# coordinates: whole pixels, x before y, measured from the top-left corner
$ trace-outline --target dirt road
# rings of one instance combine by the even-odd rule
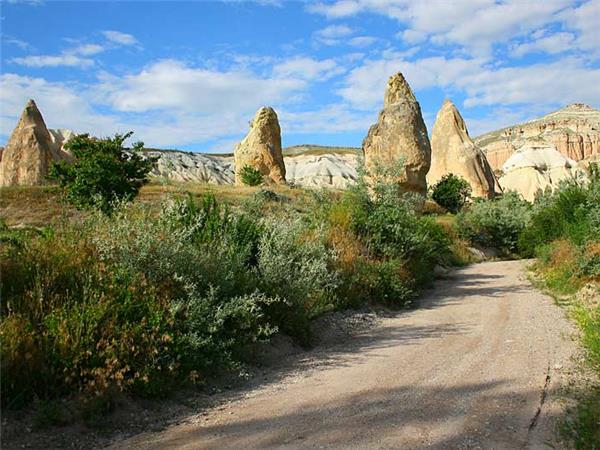
[[[251,391],[229,403],[160,432],[142,434],[117,444],[115,448],[163,449],[170,448],[198,449],[295,448],[494,448],[565,448],[556,438],[555,425],[562,412],[561,402],[557,400],[557,391],[564,384],[576,347],[571,338],[572,330],[562,310],[553,304],[552,300],[533,288],[524,276],[524,262],[495,262],[475,265],[454,273],[449,279],[438,282],[419,304],[418,308],[385,318],[375,326],[342,346],[313,352],[315,364],[312,368]]]

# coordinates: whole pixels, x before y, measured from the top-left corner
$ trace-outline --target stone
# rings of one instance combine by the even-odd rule
[[[574,103],[540,118],[516,125],[511,126],[482,135],[474,139],[476,145],[480,147],[485,154],[493,170],[499,172],[505,161],[515,152],[527,145],[551,145],[560,153],[571,160],[580,161],[600,153],[600,111],[581,103]]]
[[[462,177],[470,184],[474,197],[493,198],[496,192],[500,189],[495,176],[484,154],[474,143],[468,133],[466,125],[458,110],[450,100],[445,100],[436,118],[431,137],[431,166],[427,176],[427,183],[431,185],[435,184],[444,176],[450,173]]]
[[[357,169],[358,163],[358,155],[355,153],[333,153],[317,155],[311,155],[309,154],[284,157],[286,169],[286,178],[289,183],[304,187],[344,189],[355,183],[358,177]]]
[[[45,182],[51,162],[55,159],[53,152],[53,145],[51,137],[41,114],[33,100],[28,100],[17,125],[13,131],[5,147],[0,164],[0,186],[27,185],[39,185]]]
[[[505,191],[516,191],[528,201],[533,201],[538,190],[555,189],[562,179],[574,178],[584,181],[588,179],[584,170],[578,166],[577,162],[566,157],[551,145],[541,144],[533,145],[529,144],[511,155],[502,166],[503,176],[498,180]]]
[[[430,167],[431,155],[431,149],[426,127],[422,116],[420,107],[410,87],[400,72],[389,78],[384,98],[384,105],[379,115],[377,123],[370,128],[362,144],[367,183],[371,183],[382,176],[398,183],[400,190],[405,192],[410,191],[425,195],[427,191],[426,175]]]
[[[270,107],[262,107],[257,112],[250,125],[250,129],[247,135],[236,147],[234,151],[235,184],[243,184],[239,173],[245,166],[249,166],[259,171],[267,183],[283,184],[286,180],[286,172],[281,145],[281,132],[276,112]]]

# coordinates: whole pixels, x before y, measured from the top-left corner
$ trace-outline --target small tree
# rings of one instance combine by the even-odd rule
[[[243,183],[244,184],[250,186],[258,186],[262,184],[264,180],[262,175],[260,171],[248,165],[246,165],[241,169],[240,173],[240,177]]]
[[[73,162],[63,161],[51,165],[50,172],[50,178],[57,180],[66,192],[67,199],[78,208],[97,207],[106,213],[110,212],[115,201],[120,200],[130,201],[137,195],[141,186],[147,182],[147,177],[157,159],[145,158],[141,154],[144,144],[140,142],[135,143],[130,150],[123,147],[123,142],[134,133],[130,132],[123,135],[117,134],[112,138],[98,139],[85,134],[79,135],[73,138],[65,145],[65,149],[75,158]]]
[[[442,177],[442,178],[438,183],[433,186],[432,199],[439,205],[453,213],[459,212],[469,199],[471,194],[471,188],[468,182],[464,179],[450,173]]]

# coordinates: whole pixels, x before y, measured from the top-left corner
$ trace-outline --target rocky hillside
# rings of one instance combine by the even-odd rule
[[[579,161],[600,153],[600,111],[582,103],[575,103],[539,118],[488,133],[475,138],[475,143],[484,151],[493,170],[498,171],[513,153],[527,145],[533,145],[543,147],[552,146],[569,159]]]
[[[357,176],[357,163],[360,149],[341,147],[331,147],[308,145],[284,148],[283,151],[287,182],[304,187],[327,187],[343,189],[356,180]],[[151,175],[157,179],[168,179],[176,181],[193,182],[205,182],[217,184],[232,184],[234,180],[234,162],[232,154],[220,155],[212,155],[188,152],[152,150],[147,153],[151,156],[159,157],[157,165]]]

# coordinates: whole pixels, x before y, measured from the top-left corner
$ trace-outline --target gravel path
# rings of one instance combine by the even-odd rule
[[[556,440],[556,423],[564,408],[556,395],[566,383],[577,347],[571,338],[573,331],[562,310],[547,297],[532,287],[524,275],[525,262],[481,263],[455,272],[450,278],[437,282],[434,290],[427,292],[417,309],[388,316],[343,345],[310,353],[313,363],[307,370],[291,372],[285,377],[251,390],[228,403],[159,432],[141,434],[115,444],[113,448],[131,449],[208,448],[220,449],[273,448],[494,448],[564,448],[565,444]]]

